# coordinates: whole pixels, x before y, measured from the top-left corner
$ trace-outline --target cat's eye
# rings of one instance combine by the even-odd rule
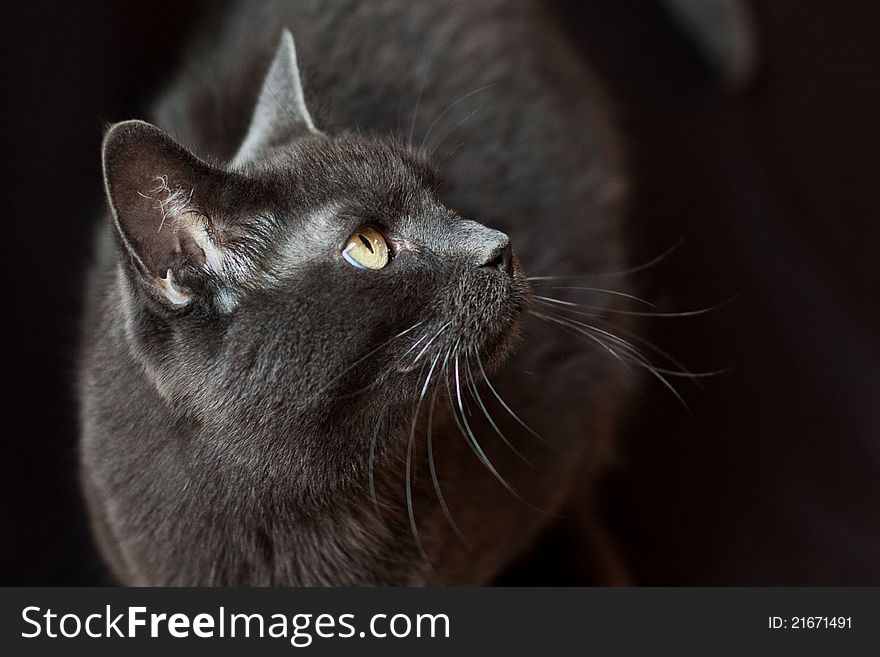
[[[347,240],[342,251],[343,258],[353,266],[363,269],[381,269],[389,263],[389,249],[387,243],[381,233],[373,227],[365,226],[356,230]]]

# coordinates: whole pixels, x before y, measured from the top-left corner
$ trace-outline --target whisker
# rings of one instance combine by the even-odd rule
[[[565,326],[604,348],[623,364],[628,366],[621,356],[598,336],[593,334],[593,330],[615,341],[629,359],[635,364],[640,366],[661,382],[679,401],[688,413],[692,415],[691,410],[675,387],[665,378],[664,374],[679,376],[688,376],[679,372],[663,372],[648,361],[637,348],[614,335],[568,318],[540,313],[532,311],[533,315],[547,321]]]
[[[381,416],[376,425],[376,429],[370,442],[368,465],[368,482],[371,498],[376,514],[378,518],[386,528],[388,527],[381,510],[376,492],[374,467],[375,465],[375,452],[377,447],[378,437],[381,426]]]
[[[424,64],[420,85],[412,118],[408,142],[410,146],[412,145],[416,122],[418,115],[421,99],[424,89],[426,83],[429,66],[429,60],[426,60]]]
[[[691,371],[678,360],[670,354],[652,342],[638,335],[633,332],[618,326],[614,326],[615,330],[627,336],[643,345],[675,367],[681,372],[685,373],[690,376],[697,387],[703,387],[699,379],[705,376],[711,376],[722,373],[722,371],[715,372],[695,373]],[[607,326],[609,323],[601,318],[597,320]]]
[[[471,443],[480,459],[489,470],[503,486],[513,494],[518,496],[517,492],[495,468],[492,464],[479,444],[465,416],[462,400],[458,354],[455,353],[455,377],[456,395],[458,406],[464,426]]]
[[[588,333],[581,328],[569,323],[566,319],[533,311],[530,314],[545,321],[558,324],[574,332],[587,338],[609,353],[626,367],[629,368],[630,364],[624,360],[616,351],[602,341],[597,337]]]
[[[417,348],[420,343],[424,340],[430,335],[430,330],[424,334],[407,349],[408,350],[401,355],[401,360],[406,356]]]
[[[450,321],[443,325],[436,333],[431,339],[428,343],[427,342],[412,363],[415,365],[434,341],[453,323]]]
[[[689,369],[673,356],[652,342],[627,329],[613,324],[601,317],[594,317],[594,321],[598,321],[609,328],[608,333],[612,329],[627,336],[636,342],[640,343],[678,369],[677,370],[665,369],[656,366],[660,372],[666,373],[672,376],[678,376],[691,379],[699,387],[703,387],[699,379],[712,377],[729,372],[731,367],[710,371],[694,372]],[[584,323],[580,326],[594,330],[601,330],[597,327]],[[649,360],[647,355],[642,352],[645,359]],[[564,312],[574,312],[569,309]],[[582,316],[582,313],[575,313]]]
[[[616,296],[633,300],[651,307],[656,307],[654,303],[639,297],[630,294],[612,290],[592,287],[576,286],[544,286],[540,285],[535,287],[539,289],[562,290],[580,290],[606,294]],[[534,298],[542,299],[562,305],[579,305],[576,303],[537,295],[533,295]]]
[[[679,393],[662,374],[668,374],[677,375],[681,373],[665,372],[654,366],[634,348],[623,341],[618,340],[618,346],[622,352],[632,363],[641,367],[650,373],[655,377],[676,396],[689,413],[689,408]],[[594,328],[584,325],[579,326],[578,323],[556,316],[536,314],[541,318],[561,325],[570,329],[592,341],[610,353],[625,366],[629,367],[629,363],[614,349],[596,335],[586,329]]]
[[[621,270],[609,272],[601,272],[579,275],[572,275],[550,276],[534,277],[529,280],[578,280],[598,278],[622,276],[635,273],[640,272],[655,266],[670,256],[684,243],[685,239],[682,237],[665,251],[659,255],[642,264]]]
[[[561,300],[545,296],[533,295],[531,299],[548,304],[556,304],[596,311],[591,313],[578,310],[569,311],[591,317],[600,317],[613,314],[654,318],[684,318],[704,315],[719,309],[732,302],[734,298],[729,299],[713,306],[689,311],[673,312],[644,312],[613,309]]]
[[[586,331],[593,340],[610,349],[607,344],[601,341],[601,337],[608,338],[618,346],[623,349],[625,354],[636,357],[638,363],[645,362],[649,362],[646,358],[635,346],[623,339],[609,332],[583,322],[552,313],[550,313],[544,318],[549,318],[577,329],[580,331]]]
[[[509,449],[528,465],[534,468],[534,464],[526,457],[511,443],[498,426],[490,414],[478,391],[471,368],[469,359],[465,358],[465,363],[467,378],[466,380],[469,386],[472,396],[477,402],[487,420],[493,429]]]
[[[456,106],[468,98],[476,94],[495,86],[494,83],[491,83],[465,94],[447,106],[434,120],[429,127],[421,143],[419,150],[423,150],[433,130],[441,119],[444,117]]]
[[[446,159],[448,157],[452,155],[462,148],[465,144],[465,142],[460,142],[451,149],[447,151],[436,160],[435,165],[439,167]]]
[[[371,356],[397,339],[416,329],[424,323],[424,321],[420,321],[407,329],[398,333],[380,344],[376,347],[372,349],[352,363],[324,386],[316,392],[311,395],[310,400],[321,397],[332,386],[355,367]]]
[[[462,119],[439,140],[431,150],[428,155],[428,159],[431,159],[439,148],[455,131],[479,112],[483,108],[482,104]]]
[[[649,364],[659,372],[672,376],[693,379],[706,378],[719,375],[729,370],[724,370],[704,372],[691,372],[664,352],[660,353],[671,361],[680,370],[672,370],[655,365],[650,360],[638,347],[619,336],[607,330],[566,317],[555,315],[557,318],[569,321],[586,330],[608,338],[625,350],[638,357],[640,361]],[[624,332],[626,330],[615,327]],[[652,345],[655,350],[660,350]]]
[[[470,542],[467,540],[455,521],[450,511],[441,487],[436,467],[433,451],[433,442],[432,437],[433,419],[439,388],[435,388],[432,395],[431,405],[429,409],[427,431],[427,443],[426,447],[428,454],[428,459],[429,469],[435,492],[442,510],[450,526],[459,539],[467,546],[471,547]]]
[[[470,442],[468,441],[468,437],[460,418],[455,405],[455,397],[452,391],[450,379],[450,371],[448,367],[444,367],[444,378],[446,387],[447,395],[450,401],[450,413],[455,423],[468,445],[479,458],[479,455],[474,448],[470,446]]]
[[[517,415],[502,398],[491,382],[484,368],[478,352],[477,351],[476,356],[477,363],[485,383],[496,399],[512,418],[522,427],[532,435],[549,447],[556,449],[556,447],[549,442],[534,430]]]
[[[548,517],[561,518],[565,516],[542,509],[525,499],[500,475],[480,448],[476,441],[463,413],[463,406],[460,394],[457,396],[458,406],[454,403],[456,398],[453,394],[451,387],[450,376],[451,372],[446,368],[445,378],[447,391],[451,404],[451,414],[468,445],[484,466],[515,499],[529,508]],[[455,355],[457,360],[458,342],[455,347]],[[460,386],[457,379],[457,389],[460,393]],[[458,370],[456,366],[455,375],[458,376]]]
[[[415,435],[419,413],[434,371],[440,357],[439,352],[432,362],[418,398],[412,419],[406,455],[406,475],[405,479],[407,510],[413,536],[420,553],[427,563],[431,563],[424,549],[416,521],[412,496],[412,464],[415,445]]]

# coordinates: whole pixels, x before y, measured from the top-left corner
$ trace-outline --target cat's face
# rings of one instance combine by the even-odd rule
[[[276,152],[271,164],[251,173],[258,191],[241,196],[257,200],[257,207],[237,207],[235,213],[268,223],[271,236],[258,248],[261,254],[243,286],[221,292],[228,306],[214,309],[231,350],[220,355],[233,361],[218,368],[221,377],[235,370],[242,353],[254,349],[254,357],[271,369],[272,388],[286,390],[290,407],[314,419],[345,414],[353,426],[360,421],[374,421],[396,405],[409,406],[432,366],[437,371],[450,353],[478,351],[485,363],[494,363],[512,338],[524,300],[524,280],[512,254],[507,236],[464,218],[439,203],[433,192],[437,183],[431,170],[400,146],[379,141],[345,137],[334,140],[322,137],[301,141],[297,147]],[[248,402],[249,407],[265,408],[258,396]]]
[[[526,295],[525,280],[512,253],[507,236],[456,214],[437,200],[435,172],[408,149],[394,142],[354,136],[330,137],[310,131],[227,167],[207,165],[150,124],[129,121],[112,127],[105,140],[104,159],[108,192],[120,237],[120,271],[127,335],[133,351],[175,414],[195,418],[225,451],[257,470],[286,464],[295,494],[314,500],[353,482],[361,482],[376,449],[381,452],[409,427],[414,402],[457,373],[453,365],[460,355],[493,366],[513,340]]]
[[[265,249],[256,277],[262,279],[251,293],[231,293],[239,300],[228,314],[228,330],[242,336],[260,336],[262,348],[275,350],[275,359],[295,365],[297,400],[303,407],[326,406],[341,396],[349,406],[359,395],[373,395],[381,389],[383,399],[408,399],[427,370],[450,350],[479,351],[485,362],[493,362],[510,340],[524,300],[524,283],[506,235],[461,217],[441,204],[434,195],[436,181],[432,170],[399,145],[353,137],[330,138],[310,138],[274,156],[272,163],[254,174],[262,188],[260,208],[238,209],[239,213],[270,218],[274,235]]]

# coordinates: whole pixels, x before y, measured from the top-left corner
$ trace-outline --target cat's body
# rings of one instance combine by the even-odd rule
[[[279,275],[276,250],[251,270],[272,273],[274,295],[262,300],[260,282],[222,288],[223,300],[177,318],[175,305],[194,305],[195,289],[176,284],[169,267],[160,304],[139,295],[112,229],[104,230],[89,294],[80,379],[83,480],[99,544],[117,579],[129,584],[477,584],[491,581],[533,545],[543,529],[588,509],[592,483],[609,450],[608,437],[624,369],[599,347],[592,348],[579,336],[521,313],[528,286],[516,268],[509,278],[463,279],[452,291],[438,271],[491,233],[475,238],[443,219],[422,241],[439,240],[440,267],[355,306],[374,290],[337,263],[312,273],[307,248]],[[282,30],[293,32],[306,101],[317,128],[330,137],[349,131],[398,138],[431,151],[443,182],[436,194],[443,206],[507,234],[527,275],[577,276],[623,269],[619,231],[622,176],[613,133],[602,113],[602,95],[542,8],[531,2],[336,2],[242,3],[218,32],[203,40],[150,119],[217,170],[238,157],[244,177],[203,184],[214,192],[204,203],[264,205],[325,226],[342,196],[347,203],[370,205],[370,195],[393,194],[379,205],[403,217],[422,207],[427,215],[441,207],[419,196],[436,185],[400,147],[353,136],[326,150],[321,137],[297,133],[296,165],[322,182],[320,204],[293,182],[280,183],[280,159],[237,156]],[[436,310],[467,315],[447,330],[439,318],[428,333],[416,328],[392,345],[417,367],[390,369],[377,390],[369,376],[387,365],[358,360],[425,317],[395,317],[399,309]],[[114,153],[134,140],[156,140],[144,127],[109,135],[104,154],[109,196],[122,225],[127,211],[119,190],[138,169],[114,176]],[[503,402],[552,446],[548,447],[510,416],[483,381],[484,366]],[[200,195],[202,185],[167,186],[132,188],[146,199],[156,190]],[[211,251],[198,241],[173,246],[211,263]],[[254,243],[261,247],[292,229],[273,225]],[[470,391],[473,377],[492,416],[488,422]],[[185,158],[162,141],[162,162],[176,163]],[[429,386],[419,406],[423,382],[432,368],[440,391]],[[347,178],[345,161],[364,160],[363,169]],[[288,301],[279,301],[285,276],[294,277]],[[344,390],[332,387],[351,367],[355,375]],[[430,408],[433,464],[427,460],[427,421]],[[453,351],[473,338],[472,359]],[[444,350],[416,356],[432,340]],[[591,306],[606,306],[610,297],[591,296]],[[505,446],[492,421],[518,451]]]

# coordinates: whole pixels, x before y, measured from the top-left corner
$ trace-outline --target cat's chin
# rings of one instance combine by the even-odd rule
[[[511,355],[516,346],[521,341],[520,320],[523,312],[519,312],[503,335],[498,339],[486,344],[482,345],[479,352],[482,364],[488,372],[493,372],[499,368]]]

